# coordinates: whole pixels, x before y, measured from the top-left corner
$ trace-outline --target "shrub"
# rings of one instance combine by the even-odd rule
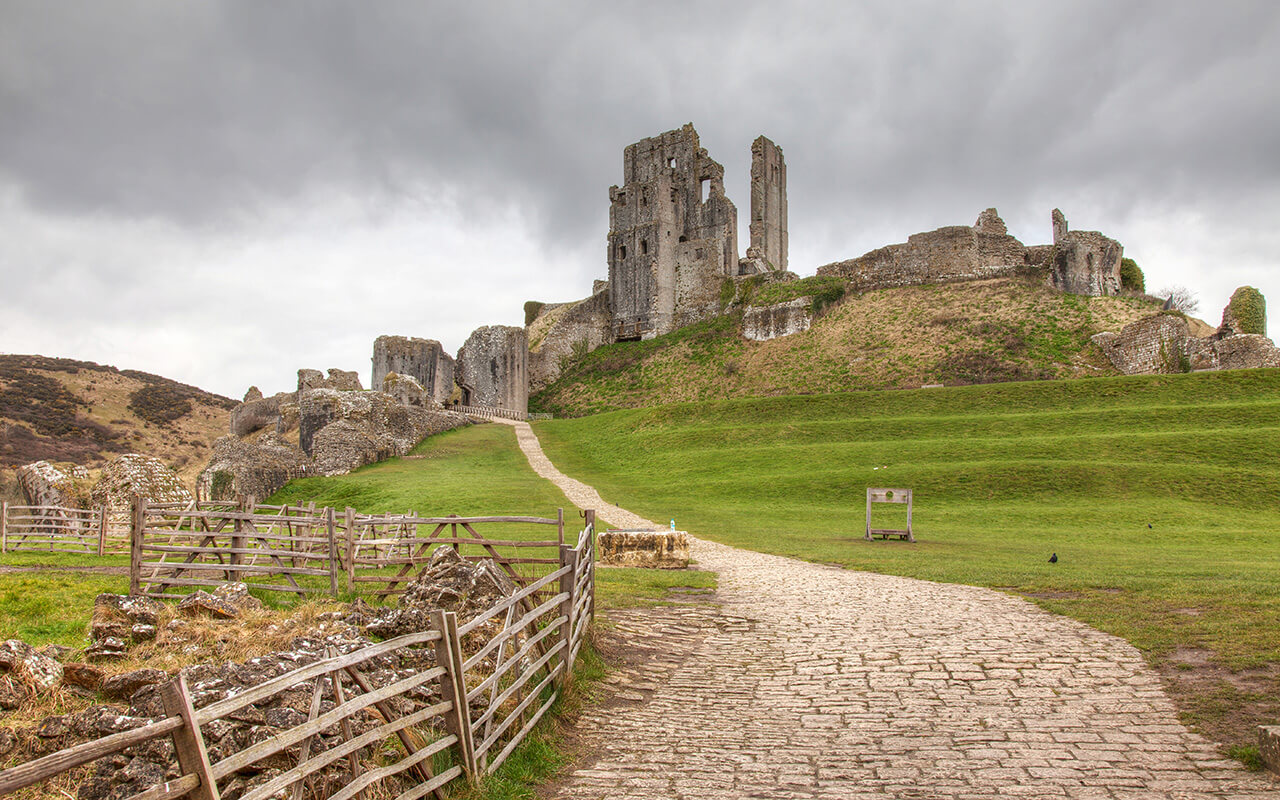
[[[193,409],[187,392],[169,385],[147,385],[131,393],[128,407],[143,420],[160,425],[166,425],[186,415]]]
[[[1259,290],[1250,286],[1241,286],[1232,295],[1228,305],[1228,313],[1235,323],[1235,334],[1266,334],[1266,320],[1265,299]]]
[[[1141,269],[1132,258],[1122,258],[1120,269],[1120,280],[1122,289],[1141,293],[1145,292],[1145,277]]]
[[[538,316],[546,305],[543,302],[530,300],[524,304],[524,324],[528,327]]]

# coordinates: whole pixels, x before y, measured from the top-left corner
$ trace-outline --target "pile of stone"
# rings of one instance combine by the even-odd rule
[[[85,741],[138,727],[165,716],[160,688],[174,677],[162,669],[142,668],[108,676],[102,664],[121,659],[141,641],[182,648],[185,628],[199,618],[229,623],[262,606],[240,582],[190,594],[173,609],[152,598],[106,594],[96,597],[86,658],[94,663],[61,663],[70,652],[65,648],[38,650],[16,639],[0,645],[0,707],[14,708],[38,694],[60,687],[89,697],[102,697],[119,705],[97,705],[78,713],[48,717],[30,728],[16,731],[0,728],[0,759],[18,749],[27,760]],[[436,550],[422,575],[413,580],[395,608],[373,608],[359,601],[346,610],[322,613],[282,650],[237,663],[203,664],[181,669],[198,709],[337,652],[348,653],[374,644],[372,637],[388,638],[430,628],[432,611],[444,608],[466,620],[510,596],[517,587],[493,560],[467,561],[447,545]],[[306,722],[316,686],[312,679],[202,728],[211,760],[216,761]],[[95,763],[78,788],[77,800],[116,800],[180,776],[170,739],[162,738]],[[358,670],[375,690],[435,666],[435,654],[431,647],[405,647],[362,663]],[[296,747],[244,769],[222,784],[221,797],[234,800],[293,766],[299,753]],[[388,701],[395,714],[406,714],[437,701],[438,688],[433,681]],[[320,797],[351,780],[344,758],[318,776]],[[503,626],[502,615],[468,637],[468,652],[476,651]],[[382,723],[377,713],[363,712],[351,718],[351,735],[358,736]],[[328,749],[342,742],[341,731],[330,730],[313,742],[312,753]],[[333,688],[324,680],[322,712],[334,708]],[[291,631],[295,620],[283,620],[267,632]],[[476,672],[492,669],[492,655]],[[358,692],[346,678],[347,695]]]

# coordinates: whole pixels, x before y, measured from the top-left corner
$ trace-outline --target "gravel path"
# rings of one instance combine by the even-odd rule
[[[1128,643],[996,591],[839,569],[692,540],[692,552],[700,567],[719,573],[718,608],[672,608],[665,616],[616,611],[621,632],[641,643],[647,629],[672,638],[672,652],[650,666],[631,667],[613,683],[611,699],[587,711],[576,728],[583,764],[552,789],[556,797],[571,798],[919,798],[1277,798],[1280,782],[1221,757],[1213,744],[1183,728],[1157,677]],[[562,475],[545,459],[528,424],[516,423],[520,444],[537,472],[558,484],[576,505],[597,508],[604,519],[621,528],[649,523],[615,506],[604,506],[593,489]]]

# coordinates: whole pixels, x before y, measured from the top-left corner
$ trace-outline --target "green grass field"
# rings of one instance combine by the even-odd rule
[[[1179,375],[1015,383],[956,388],[726,401],[658,407],[535,424],[545,451],[563,472],[596,486],[606,499],[653,519],[669,519],[698,536],[751,549],[906,576],[995,587],[1025,595],[1049,608],[1130,640],[1167,676],[1190,721],[1229,745],[1253,742],[1253,724],[1280,720],[1280,464],[1280,369]],[[917,544],[862,541],[867,486],[913,488]],[[901,523],[902,506],[876,506],[875,527]]]

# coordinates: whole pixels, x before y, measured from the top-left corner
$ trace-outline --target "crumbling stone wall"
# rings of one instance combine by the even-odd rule
[[[528,369],[529,393],[537,392],[555,380],[568,360],[579,354],[585,354],[611,341],[611,323],[607,282],[602,290],[585,299],[573,303],[549,305],[525,328],[529,344]]]
[[[857,258],[818,267],[817,275],[841,277],[848,280],[855,291],[923,284],[978,280],[1033,270],[1045,270],[1052,285],[1068,292],[1090,295],[1115,295],[1120,289],[1119,272],[1123,249],[1119,242],[1092,231],[1070,231],[1064,216],[1056,208],[1052,214],[1054,245],[1026,246],[1007,232],[1007,227],[993,207],[982,212],[973,226],[951,226],[909,236],[907,242],[876,249]]]
[[[1054,209],[1051,216],[1054,235],[1054,248],[1050,274],[1051,284],[1067,292],[1084,295],[1105,296],[1118,294],[1121,288],[1120,271],[1123,249],[1120,243],[1095,231],[1071,231],[1061,211]]]
[[[36,506],[57,506],[73,508],[83,508],[90,504],[89,472],[85,467],[78,465],[66,465],[65,469],[46,461],[42,460],[17,468],[15,475],[26,504]]]
[[[986,209],[979,217],[975,226],[952,226],[910,236],[906,243],[895,244],[872,251],[858,258],[822,266],[817,269],[818,276],[834,276],[848,280],[855,291],[913,285],[983,279],[1012,274],[1029,266],[1027,248],[1007,231],[995,209]]]
[[[786,167],[782,149],[762,134],[752,143],[751,188],[750,246],[747,251],[747,259],[762,259],[771,270],[786,270],[788,266]]]
[[[763,341],[805,331],[810,328],[813,318],[812,309],[813,301],[811,297],[800,297],[786,302],[764,306],[749,306],[744,310],[742,324],[743,336],[748,340]]]
[[[1165,312],[1131,323],[1118,333],[1104,332],[1091,337],[1116,368],[1125,374],[1167,373],[1180,371],[1280,367],[1280,351],[1271,340],[1259,333],[1241,334],[1235,328],[1241,324],[1232,308],[1238,296],[1250,296],[1265,308],[1263,296],[1251,287],[1241,287],[1251,290],[1252,294],[1237,291],[1224,311],[1221,324],[1213,334],[1203,337],[1192,335],[1187,317],[1175,312]],[[1265,316],[1260,323],[1255,319],[1253,323],[1265,326]]]
[[[610,187],[610,226],[607,256],[614,339],[651,338],[716,312],[715,280],[737,273],[737,209],[724,193],[722,166],[707,155],[691,123],[679,129],[641,140],[624,149],[624,185]]]
[[[455,381],[463,393],[462,400],[464,405],[483,405],[527,413],[529,384],[528,379],[528,351],[527,340],[524,328],[507,326],[485,326],[474,330],[457,354]]]
[[[359,391],[363,389],[357,372],[330,368],[326,378],[319,370],[303,368],[298,370],[297,398],[301,398],[302,394],[311,389],[326,388],[342,391]]]
[[[95,505],[106,505],[113,512],[125,512],[131,508],[134,495],[140,494],[152,502],[171,502],[190,503],[194,499],[192,493],[183,485],[175,472],[157,458],[140,454],[130,453],[119,456],[107,465],[92,490],[91,496]]]
[[[1126,375],[1181,372],[1191,368],[1187,359],[1187,343],[1191,337],[1187,320],[1183,315],[1175,313],[1161,313],[1130,323],[1118,333],[1106,332],[1097,334],[1091,338],[1103,351],[1116,368]]]
[[[380,387],[389,373],[411,376],[422,386],[436,403],[445,404],[452,393],[454,385],[455,362],[438,341],[434,340],[401,336],[380,336],[374,341],[371,387]]]

